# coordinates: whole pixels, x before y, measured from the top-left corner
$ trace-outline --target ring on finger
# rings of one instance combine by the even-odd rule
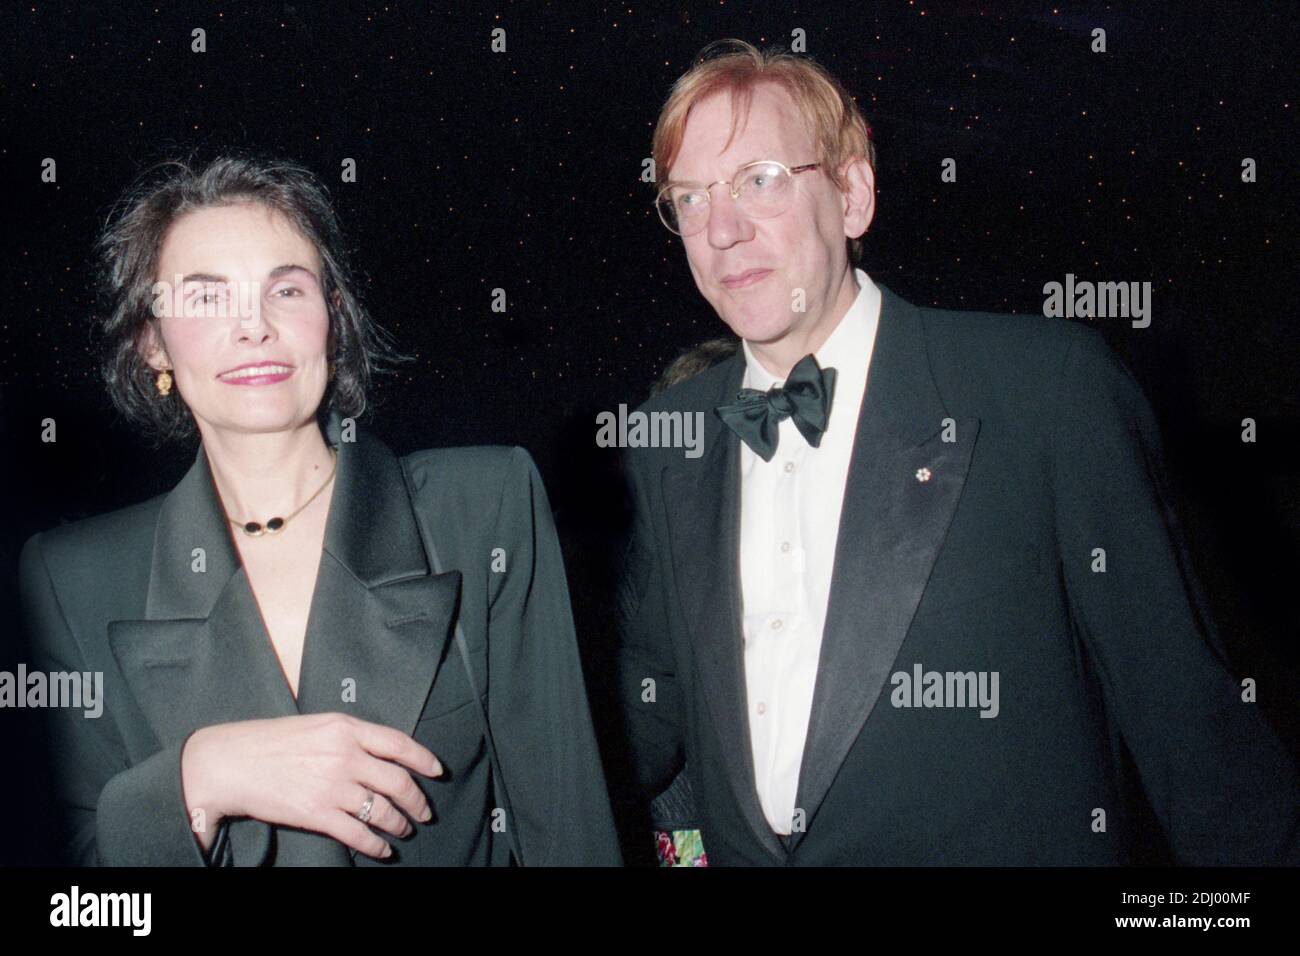
[[[367,823],[370,819],[374,804],[375,796],[372,792],[367,791],[367,797],[360,810],[356,815],[360,822]]]

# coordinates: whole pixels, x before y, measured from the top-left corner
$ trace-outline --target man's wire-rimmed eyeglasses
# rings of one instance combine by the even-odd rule
[[[742,214],[755,219],[772,218],[787,210],[794,192],[793,176],[819,167],[819,162],[790,167],[776,161],[760,160],[741,165],[730,181],[720,180],[709,184],[687,181],[670,181],[660,189],[655,204],[663,224],[676,235],[689,236],[698,233],[707,226],[710,204],[710,191],[713,185],[725,184]]]

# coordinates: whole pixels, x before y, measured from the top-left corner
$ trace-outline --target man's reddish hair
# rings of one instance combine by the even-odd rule
[[[876,158],[870,128],[856,103],[837,79],[815,61],[775,47],[763,52],[745,41],[730,39],[711,43],[699,54],[694,65],[675,82],[657,120],[652,142],[652,155],[657,176],[666,176],[680,149],[691,107],[716,92],[729,91],[732,95],[732,124],[727,142],[728,146],[747,116],[754,89],[760,83],[776,83],[790,95],[813,136],[818,161],[832,182],[842,191],[848,187],[840,171],[850,161],[864,159],[875,173]],[[850,241],[851,258],[857,262],[861,253],[860,239]],[[804,162],[803,156],[786,161]]]

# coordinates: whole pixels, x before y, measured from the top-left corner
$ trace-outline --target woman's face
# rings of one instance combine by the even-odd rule
[[[163,242],[153,293],[161,344],[150,329],[145,358],[154,369],[170,368],[179,397],[188,406],[205,437],[212,429],[243,433],[280,431],[296,428],[313,419],[328,385],[328,314],[322,286],[321,264],[314,246],[280,213],[260,204],[245,202],[188,212],[173,223]]]

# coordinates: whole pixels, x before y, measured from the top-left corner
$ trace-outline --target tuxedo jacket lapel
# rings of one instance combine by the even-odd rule
[[[805,828],[792,833],[790,847],[796,848],[879,698],[906,635],[960,497],[980,425],[979,418],[956,419],[954,441],[943,441],[944,420],[948,416],[928,368],[922,319],[916,309],[882,286],[882,308],[848,473],[810,721],[802,760],[796,807],[804,812]]]
[[[778,858],[785,854],[781,843],[766,821],[757,797],[747,713],[743,653],[742,598],[738,566],[740,505],[739,440],[713,413],[705,413],[705,454],[699,462],[667,467],[663,478],[674,573],[686,620],[692,634],[701,689],[721,741],[726,775],[744,816],[760,843]],[[733,401],[742,383],[745,367],[743,353],[737,351],[716,403]]]
[[[338,445],[339,459],[316,586],[309,614],[297,701],[285,680],[237,553],[202,447],[188,473],[163,502],[156,530],[145,619],[110,622],[109,643],[133,695],[162,746],[181,742],[194,730],[214,723],[337,711],[412,733],[443,657],[459,594],[459,572],[433,575],[420,540],[400,461],[381,443],[359,431],[354,442],[340,442],[337,415],[328,427],[330,441]],[[280,828],[275,862],[285,864],[347,864],[347,848],[322,835]],[[256,821],[232,821],[229,833],[236,860],[261,860],[266,854],[270,828]]]

